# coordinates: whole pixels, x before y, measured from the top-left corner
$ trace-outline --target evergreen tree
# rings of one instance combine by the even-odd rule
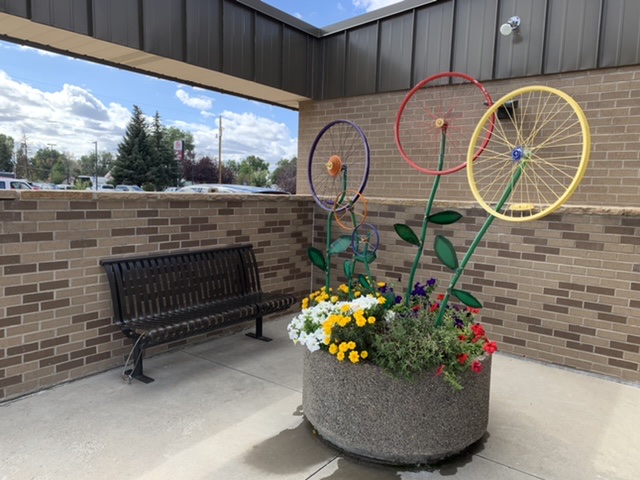
[[[162,125],[160,116],[157,111],[154,118],[150,141],[151,139],[152,163],[149,168],[149,174],[151,181],[158,190],[162,190],[169,186],[175,186],[178,184],[180,175],[180,166],[175,156],[172,146],[172,142],[167,137],[166,130]]]
[[[14,165],[12,161],[13,156],[14,144],[14,139],[10,136],[0,134],[0,171],[7,172],[13,172],[14,168]]]
[[[154,182],[149,173],[155,163],[152,158],[154,154],[147,128],[147,123],[140,108],[136,104],[134,106],[132,118],[127,126],[124,138],[118,145],[118,154],[112,172],[112,174],[117,184],[131,184],[143,186]]]

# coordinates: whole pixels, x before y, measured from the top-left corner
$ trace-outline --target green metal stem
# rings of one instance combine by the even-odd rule
[[[489,215],[479,232],[477,234],[464,257],[458,267],[447,289],[441,304],[438,317],[434,326],[438,327],[441,325],[451,292],[454,288],[475,250],[495,218],[493,215]],[[521,177],[526,162],[524,159],[514,174],[511,182],[506,189],[501,198],[496,205],[496,212],[501,209],[511,195],[515,186]]]
[[[437,174],[427,203],[423,220],[420,238],[420,244],[410,272],[407,290],[405,296],[405,305],[409,306],[410,296],[413,289],[413,285],[417,268],[421,257],[423,253],[427,231],[428,223],[428,218],[431,212],[436,193],[438,189],[441,176]],[[438,166],[438,171],[442,170],[444,162],[444,157],[446,141],[446,133],[443,127],[441,134],[441,141]]]
[[[325,289],[327,294],[329,293],[330,285],[331,261],[331,257],[330,250],[332,235],[332,224],[333,216],[331,212],[328,216],[327,225],[326,261]],[[346,194],[347,180],[347,171],[346,167],[343,167],[343,185],[341,197],[338,201],[340,203],[343,201]]]

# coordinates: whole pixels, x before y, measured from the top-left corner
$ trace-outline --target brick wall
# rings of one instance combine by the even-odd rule
[[[132,345],[112,323],[112,308],[106,276],[99,262],[101,258],[240,243],[253,243],[260,268],[264,290],[306,293],[310,269],[306,259],[305,240],[309,238],[312,208],[308,198],[271,196],[206,196],[183,194],[126,194],[79,192],[22,192],[4,191],[0,196],[0,400],[22,395],[39,389],[122,365]],[[160,345],[149,353],[155,353],[172,347]]]
[[[494,101],[517,88],[540,84],[560,89],[574,98],[585,112],[591,129],[592,150],[588,170],[580,186],[569,201],[571,205],[624,206],[637,207],[640,182],[640,66],[566,74],[488,82],[484,84]],[[338,119],[352,120],[361,128],[366,136],[370,147],[371,171],[364,195],[368,197],[409,198],[426,198],[434,178],[418,172],[409,166],[399,154],[394,138],[395,117],[407,91],[318,102],[306,102],[301,105],[299,123],[299,158],[306,164],[313,141],[323,127],[331,121]],[[464,201],[475,204],[475,200],[468,186],[465,172],[442,177],[438,197],[442,199]],[[298,193],[309,192],[305,167],[298,170]],[[465,89],[460,91],[474,96],[478,94],[477,90]],[[434,170],[437,165],[437,150],[432,153]]]
[[[584,110],[590,124],[592,149],[588,170],[580,186],[565,208],[540,221],[515,224],[495,220],[462,277],[460,287],[473,292],[486,305],[481,318],[504,351],[640,383],[640,300],[640,66],[629,67],[488,82],[484,84],[494,101],[513,90],[528,85],[542,84],[558,88],[572,96]],[[407,91],[308,103],[301,104],[299,124],[299,158],[306,164],[313,141],[326,124],[337,119],[351,120],[361,127],[367,138],[371,153],[371,171],[364,195],[368,200],[369,215],[367,221],[381,229],[382,244],[381,258],[375,262],[374,274],[387,279],[406,278],[413,258],[411,250],[398,240],[392,228],[393,223],[408,223],[417,229],[424,214],[424,206],[434,178],[414,171],[399,155],[393,136],[395,116]],[[427,243],[431,247],[435,232],[450,236],[460,255],[464,253],[488,214],[477,207],[463,172],[441,178],[438,199],[453,203],[466,218],[458,224],[442,229],[431,229]],[[448,285],[449,274],[434,259],[432,249],[428,249],[420,270],[422,277],[433,274],[439,279],[441,288]],[[316,246],[322,246],[326,212],[316,209],[315,232]],[[309,192],[305,167],[298,170],[298,192]]]

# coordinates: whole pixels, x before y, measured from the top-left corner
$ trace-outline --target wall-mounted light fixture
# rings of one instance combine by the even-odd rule
[[[512,16],[507,22],[501,25],[500,29],[500,33],[504,36],[508,36],[512,34],[516,30],[519,28],[521,21],[520,17],[516,16]]]

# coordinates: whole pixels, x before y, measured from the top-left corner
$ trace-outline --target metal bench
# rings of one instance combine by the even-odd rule
[[[292,294],[266,293],[261,291],[257,264],[252,245],[239,245],[197,251],[102,260],[100,264],[105,268],[111,292],[115,321],[125,335],[133,340],[133,368],[125,372],[129,379],[134,378],[148,384],[154,380],[143,374],[143,350],[148,347],[166,343],[209,332],[248,320],[255,319],[255,333],[246,334],[265,341],[272,340],[262,335],[262,316],[288,309],[296,299]]]

